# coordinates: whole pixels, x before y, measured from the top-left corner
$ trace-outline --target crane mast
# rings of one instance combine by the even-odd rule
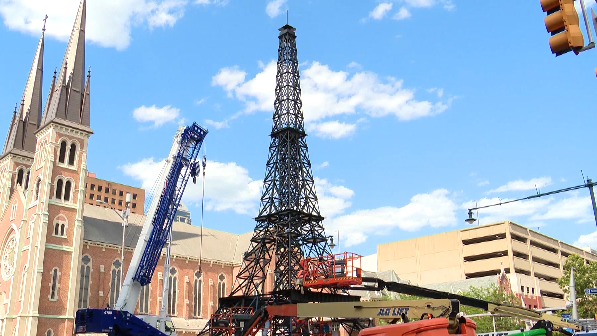
[[[76,321],[76,333],[89,333],[108,332],[109,336],[126,335],[135,335],[142,330],[147,333],[147,328],[155,329],[155,325],[151,326],[133,315],[138,302],[142,286],[150,283],[165,244],[171,235],[172,225],[189,177],[193,177],[194,182],[200,170],[201,163],[196,160],[205,137],[208,131],[194,122],[191,126],[178,128],[169,154],[165,161],[165,165],[156,182],[155,192],[149,208],[146,214],[146,218],[119,296],[113,310],[87,309],[82,309],[77,312]],[[164,281],[165,287],[168,278],[168,274],[164,274]]]

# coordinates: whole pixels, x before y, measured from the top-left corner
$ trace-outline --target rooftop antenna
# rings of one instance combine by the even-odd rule
[[[582,170],[581,168],[581,174],[583,181],[584,184],[586,184],[586,183],[583,171]]]
[[[539,195],[540,193],[539,189],[538,189],[536,184],[535,183],[536,194]]]

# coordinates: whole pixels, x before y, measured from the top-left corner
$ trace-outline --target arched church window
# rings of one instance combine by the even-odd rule
[[[24,170],[25,169],[21,168],[18,170],[16,184],[22,186],[23,184]]]
[[[70,146],[68,161],[68,165],[73,166],[75,162],[76,146],[76,144],[72,143]]]
[[[65,159],[66,153],[67,145],[66,141],[62,141],[60,145],[59,156],[58,162],[61,163],[65,163]]]
[[[225,283],[226,278],[224,274],[220,274],[218,278],[218,298],[221,298],[225,296],[226,294],[226,281]]]
[[[197,317],[201,317],[202,299],[202,275],[201,271],[197,270],[194,275],[194,279],[193,300],[193,316]]]
[[[58,199],[62,199],[63,185],[63,181],[62,179],[58,179],[56,183],[55,190],[55,198]]]
[[[27,171],[24,183],[24,189],[27,190],[28,188],[30,173],[30,172],[28,169]]]
[[[91,264],[92,258],[88,255],[84,255],[81,260],[80,281],[79,299],[78,308],[80,309],[84,308],[88,308],[89,304],[89,296],[90,278]]]
[[[65,184],[64,195],[64,201],[68,201],[70,200],[71,188],[71,181],[67,180]]]
[[[177,290],[177,272],[176,268],[172,267],[169,272],[169,282],[168,305],[168,314],[173,316],[176,315]]]
[[[111,278],[110,287],[110,291],[109,304],[110,308],[114,308],[114,306],[118,298],[121,284],[122,265],[121,261],[117,259],[112,264]]]
[[[50,293],[49,299],[52,300],[57,300],[58,283],[59,277],[59,272],[58,268],[54,268],[51,273]]]

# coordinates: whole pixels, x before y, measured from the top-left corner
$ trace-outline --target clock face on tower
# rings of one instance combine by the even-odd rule
[[[6,240],[4,245],[2,248],[1,261],[1,265],[0,269],[3,280],[9,280],[13,275],[15,270],[17,242],[15,233]]]

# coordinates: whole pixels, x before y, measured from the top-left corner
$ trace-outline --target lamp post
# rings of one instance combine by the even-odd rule
[[[113,208],[110,209],[114,210],[122,220],[123,232],[122,236],[121,253],[121,262],[124,270],[124,256],[125,238],[126,228],[128,225],[128,217],[130,213],[130,203],[132,202],[132,198],[130,193],[126,193],[125,200],[125,210],[120,213]],[[96,200],[96,203],[107,204],[107,202],[100,200]],[[121,277],[122,281],[124,281],[124,277]],[[121,285],[122,287],[122,282]]]

